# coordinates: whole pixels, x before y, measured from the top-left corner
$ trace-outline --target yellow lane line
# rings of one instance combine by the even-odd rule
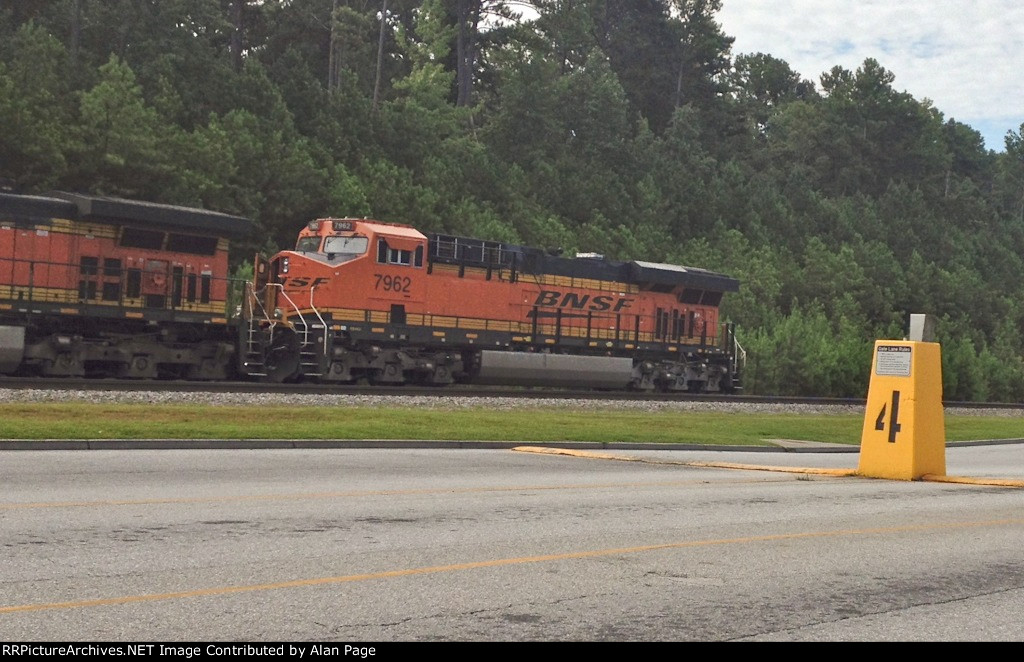
[[[117,605],[164,600],[227,595],[241,593],[328,585],[508,566],[523,564],[573,560],[657,551],[734,544],[742,544],[838,536],[865,535],[961,528],[1014,525],[1024,524],[1024,519],[1004,519],[1000,520],[913,525],[859,529],[806,532],[680,542],[510,558],[349,575],[316,578],[252,585],[217,587],[164,593],[123,596],[99,599],[9,606],[0,607],[0,614]]]

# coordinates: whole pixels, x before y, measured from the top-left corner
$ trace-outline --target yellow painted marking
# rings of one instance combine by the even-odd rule
[[[645,458],[557,448],[531,446],[514,447],[513,451],[555,455],[564,455],[584,458],[636,462],[640,463],[685,466],[703,468],[718,468],[776,472],[827,475],[841,477],[852,476],[874,478],[855,469],[795,467],[747,464],[722,462],[681,461]],[[925,474],[918,479],[922,481],[1024,488],[1024,480],[1015,479],[980,477],[960,477],[930,474]]]
[[[250,585],[215,587],[163,593],[122,596],[98,599],[0,607],[0,614],[129,604],[182,598],[207,597],[261,591],[309,587],[489,568],[527,564],[573,560],[649,552],[715,546],[843,536],[885,534],[919,531],[972,528],[1024,524],[1024,518],[984,521],[926,524],[858,529],[845,529],[825,531],[811,531],[730,538],[684,541],[647,545],[497,559],[339,576],[314,578]]]
[[[124,317],[135,318],[140,319],[144,317],[143,313],[130,312],[126,312]]]
[[[19,294],[25,295],[23,300],[27,302],[78,302],[78,290],[76,289],[42,287],[38,285],[13,285],[0,287],[0,296],[7,298],[15,298]]]
[[[839,476],[854,476],[858,474],[855,469],[806,468],[719,462],[683,461],[654,459],[567,449],[531,446],[522,446],[511,449],[515,451],[557,455],[565,455],[584,458],[634,462],[649,464],[662,464],[703,468],[721,468],[824,475]]]
[[[920,478],[921,481],[966,484],[994,486],[1015,487],[1024,487],[1024,480],[981,477],[962,477],[926,474]]]
[[[78,309],[72,308],[60,308],[60,313],[65,314],[69,314],[71,315],[78,314]]]
[[[365,318],[363,311],[342,309],[330,309],[334,318],[349,321],[363,321]]]
[[[36,226],[35,230],[42,230],[52,234],[60,234],[83,235],[89,237],[100,237],[111,238],[115,237],[115,229],[110,226],[99,226],[82,223],[78,223],[65,219],[54,218],[46,223],[41,223]]]
[[[441,331],[435,331],[431,334],[435,337],[445,337],[446,333]]]

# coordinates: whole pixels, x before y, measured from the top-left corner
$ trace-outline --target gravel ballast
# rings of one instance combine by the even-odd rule
[[[727,412],[758,414],[864,414],[864,407],[860,405],[810,404],[787,404],[707,401],[613,400],[587,399],[437,396],[424,396],[237,393],[154,391],[47,390],[41,389],[0,389],[0,404],[21,403],[63,403],[243,406],[344,407],[374,407],[419,408],[439,410],[480,409],[494,410],[531,409],[540,408],[582,410],[672,411]],[[945,409],[948,415],[1024,417],[1024,410],[1008,408],[950,408]]]

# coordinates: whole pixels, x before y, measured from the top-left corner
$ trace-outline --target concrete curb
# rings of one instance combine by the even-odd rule
[[[335,440],[243,439],[97,439],[93,440],[25,439],[0,439],[0,451],[77,450],[240,450],[273,449],[479,449],[505,450],[528,446],[583,450],[620,450],[772,452],[803,453],[859,453],[859,445],[838,444],[787,440],[765,440],[773,445],[757,446],[686,444],[654,444],[627,442],[559,442],[420,440]],[[946,443],[946,448],[1024,443],[1024,439],[996,439]]]

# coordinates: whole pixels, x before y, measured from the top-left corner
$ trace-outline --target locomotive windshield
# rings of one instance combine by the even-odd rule
[[[352,260],[367,253],[369,242],[367,237],[361,236],[335,236],[326,237],[316,236],[302,236],[297,240],[296,251],[311,254],[306,256],[312,259],[330,264],[338,264]]]
[[[366,253],[368,246],[368,238],[359,236],[331,236],[326,238],[322,252],[327,253],[343,253],[355,255],[361,255]]]

